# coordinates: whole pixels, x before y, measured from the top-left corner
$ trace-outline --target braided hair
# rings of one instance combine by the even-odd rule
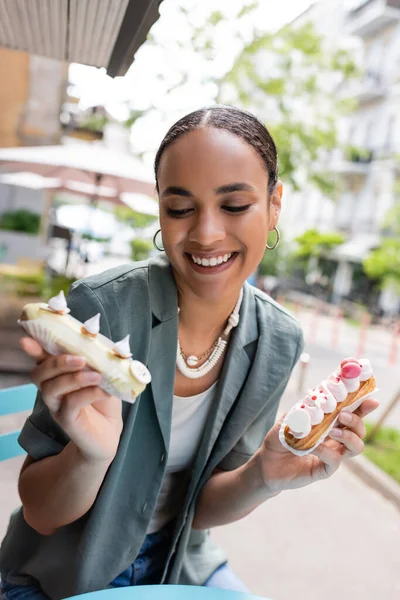
[[[241,138],[254,148],[262,160],[268,174],[268,190],[271,194],[278,180],[277,153],[275,144],[268,130],[260,120],[249,112],[235,107],[224,105],[213,105],[195,111],[183,117],[174,124],[169,130],[162,141],[155,158],[154,168],[157,192],[158,188],[158,173],[161,159],[164,152],[173,142],[186,133],[198,129],[207,127],[225,130]]]

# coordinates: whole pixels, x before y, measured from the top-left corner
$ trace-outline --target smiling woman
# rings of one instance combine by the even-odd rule
[[[133,406],[101,390],[78,356],[51,357],[32,339],[23,338],[23,349],[38,362],[31,376],[40,390],[33,414],[25,425],[19,441],[29,454],[18,481],[23,508],[14,514],[0,552],[1,598],[60,598],[100,589],[143,584],[176,583],[246,590],[229,568],[225,557],[207,533],[209,528],[239,520],[265,501],[287,489],[303,486],[333,474],[345,456],[357,455],[363,449],[361,417],[377,406],[368,399],[346,425],[346,435],[325,441],[312,456],[297,457],[279,442],[280,422],[274,424],[278,404],[303,347],[301,331],[295,319],[263,293],[245,282],[264,254],[269,231],[277,227],[283,190],[277,176],[277,154],[274,142],[263,124],[249,113],[232,107],[214,106],[189,114],[170,128],[157,153],[155,166],[164,254],[149,261],[120,267],[75,283],[67,299],[72,316],[83,322],[100,312],[101,332],[111,339],[121,339],[129,333],[132,356],[148,366],[153,379]]]

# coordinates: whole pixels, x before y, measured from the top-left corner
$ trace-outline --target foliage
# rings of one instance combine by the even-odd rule
[[[369,254],[363,261],[363,268],[368,277],[379,280],[381,286],[384,287],[390,286],[400,289],[400,204],[397,204],[388,211],[383,226],[384,237],[380,246]]]
[[[317,163],[323,151],[330,151],[338,145],[336,123],[338,117],[352,107],[342,101],[336,91],[339,85],[348,79],[357,75],[357,70],[349,54],[345,50],[329,48],[322,37],[317,34],[312,23],[308,22],[299,27],[288,25],[273,33],[257,33],[246,45],[230,71],[220,82],[220,99],[227,103],[239,105],[251,110],[265,120],[278,148],[280,175],[297,190],[301,188],[301,170],[307,174],[307,179],[327,195],[332,196],[335,190],[334,174],[320,172],[321,166]]]
[[[280,243],[274,250],[266,250],[262,259],[259,265],[258,272],[260,276],[270,276],[281,277],[288,272],[290,265],[290,256],[284,244]],[[270,245],[274,243],[273,241],[268,241]]]
[[[40,229],[40,215],[31,211],[24,209],[20,209],[15,211],[6,212],[0,215],[0,229],[27,233],[33,235],[38,234]]]
[[[130,114],[128,118],[124,121],[124,126],[129,129],[133,126],[138,119],[139,119],[144,115],[146,111],[130,109]]]
[[[56,275],[52,277],[46,277],[43,282],[41,289],[41,294],[42,298],[46,300],[58,294],[62,289],[66,297],[67,293],[68,294],[70,287],[75,280],[74,278],[69,278],[64,275]]]
[[[387,285],[394,284],[400,287],[400,240],[398,239],[392,238],[383,240],[380,247],[370,253],[370,255],[363,260],[363,267],[368,277],[379,280],[384,287]]]
[[[400,431],[394,428],[388,427],[381,427],[374,438],[373,442],[366,444],[364,455],[393,478],[400,483]],[[372,428],[372,424],[366,424],[367,434]]]
[[[131,241],[131,257],[133,261],[139,261],[146,260],[149,256],[150,253],[153,248],[152,244],[149,241],[138,238]]]
[[[306,231],[300,236],[295,239],[298,245],[298,247],[295,252],[295,257],[302,259],[308,259],[311,257],[319,257],[323,254],[341,244],[344,242],[344,238],[342,234],[335,232],[330,232],[322,233],[315,229],[311,229]]]
[[[152,223],[157,220],[156,216],[140,213],[135,211],[129,207],[124,205],[125,206],[116,206],[114,210],[114,215],[117,220],[125,224],[133,229],[141,229],[148,226]]]
[[[18,296],[38,296],[45,300],[56,295],[62,290],[67,294],[71,285],[75,280],[64,275],[56,275],[50,278],[45,272],[43,268],[29,273],[20,273],[1,275],[1,283],[4,288],[14,293]]]
[[[345,157],[349,160],[353,162],[369,163],[372,159],[372,151],[368,149],[350,145],[345,148]]]
[[[94,132],[103,132],[105,126],[109,123],[109,119],[107,116],[98,114],[93,114],[83,119],[80,123],[80,127]]]
[[[301,189],[305,180],[331,198],[335,196],[336,184],[333,174],[322,164],[331,150],[337,147],[337,121],[341,115],[354,108],[356,101],[344,98],[338,91],[343,83],[359,74],[349,52],[336,46],[332,37],[328,41],[319,35],[311,23],[301,24],[297,21],[276,31],[266,32],[269,24],[259,18],[258,10],[265,2],[261,0],[244,0],[235,8],[234,3],[226,2],[222,11],[214,9],[207,14],[195,4],[182,0],[177,0],[176,30],[171,33],[155,26],[147,38],[146,46],[159,59],[153,76],[160,90],[154,103],[147,106],[147,116],[156,111],[158,119],[170,118],[169,108],[176,99],[176,117],[182,116],[182,97],[187,98],[192,90],[201,87],[211,103],[224,103],[250,110],[265,122],[277,143],[280,175],[296,190]],[[193,110],[198,107],[191,99],[185,106]],[[225,52],[227,35],[230,41],[230,55]],[[162,97],[169,98],[166,104],[162,102]]]
[[[93,241],[100,243],[107,243],[112,239],[109,237],[99,237],[87,232],[81,235],[82,239]]]

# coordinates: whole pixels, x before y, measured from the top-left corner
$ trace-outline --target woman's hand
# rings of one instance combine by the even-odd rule
[[[85,370],[85,358],[71,355],[52,356],[45,352],[38,342],[28,337],[22,337],[21,342],[21,348],[30,356],[35,359],[37,364],[31,373],[33,381],[41,392],[42,397],[53,418],[64,430],[78,449],[84,458],[93,461],[108,461],[113,459],[116,453],[123,425],[122,418],[122,403],[120,399],[107,393],[98,386],[102,377],[100,373],[90,370]]]
[[[353,457],[361,453],[364,448],[363,438],[366,432],[362,418],[369,414],[379,406],[379,400],[366,399],[354,413],[342,412],[335,427],[326,440],[311,453],[300,458],[283,447],[279,439],[279,430],[283,417],[274,426],[264,439],[260,452],[262,475],[263,480],[272,493],[277,493],[284,490],[303,487],[313,482],[324,479],[332,475],[339,467],[343,459]]]

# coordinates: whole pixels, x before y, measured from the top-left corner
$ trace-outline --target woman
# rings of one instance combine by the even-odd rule
[[[100,311],[103,333],[116,341],[130,332],[132,355],[149,366],[153,381],[132,407],[98,388],[100,374],[85,372],[82,358],[69,356],[49,357],[33,339],[23,338],[23,349],[38,362],[32,376],[40,391],[33,414],[25,425],[19,440],[29,454],[18,481],[23,508],[13,515],[0,555],[4,598],[60,598],[107,587],[159,583],[186,583],[244,589],[207,533],[209,528],[240,519],[270,497],[332,475],[344,457],[361,453],[365,431],[361,418],[376,408],[377,402],[368,399],[346,425],[308,457],[299,458],[284,450],[278,439],[279,425],[273,425],[279,401],[302,348],[302,336],[296,321],[260,291],[244,283],[263,257],[269,232],[277,228],[283,187],[278,180],[276,147],[266,128],[253,116],[235,108],[216,106],[189,114],[172,127],[161,144],[155,162],[162,240],[166,255],[148,262],[120,267],[74,284],[67,300],[73,315],[83,321]]]

